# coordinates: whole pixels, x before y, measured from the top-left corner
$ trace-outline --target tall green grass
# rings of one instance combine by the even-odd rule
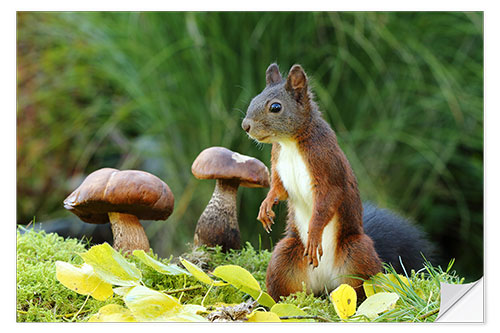
[[[214,182],[196,180],[189,170],[198,153],[206,147],[218,145],[259,158],[269,166],[270,146],[256,146],[241,129],[240,124],[249,102],[265,85],[264,73],[269,63],[277,61],[284,73],[295,63],[301,63],[311,78],[316,98],[325,118],[336,131],[340,143],[357,175],[362,197],[411,218],[424,228],[442,251],[443,264],[456,257],[455,269],[470,281],[482,275],[483,229],[483,13],[392,12],[320,13],[299,12],[287,13],[244,12],[178,13],[22,13],[18,14],[18,174],[18,223],[28,223],[34,215],[39,220],[69,215],[62,207],[62,201],[88,173],[102,167],[143,169],[157,175],[168,183],[177,199],[174,214],[165,222],[148,224],[148,234],[156,253],[164,256],[181,253],[192,238],[197,220],[211,196]],[[256,219],[258,208],[267,190],[241,188],[239,192],[239,213],[242,238],[267,249],[281,237],[286,206],[280,203],[277,210],[280,221],[269,237]]]

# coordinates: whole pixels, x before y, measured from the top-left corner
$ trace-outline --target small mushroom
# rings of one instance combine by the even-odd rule
[[[240,248],[240,233],[238,224],[236,203],[238,186],[253,187],[269,187],[269,172],[267,168],[262,162],[255,158],[243,155],[222,147],[210,147],[201,152],[192,165],[192,174],[199,179],[216,179],[216,184],[212,197],[197,223],[194,238],[194,244],[198,246],[203,244],[209,246],[221,245],[224,251]]]
[[[103,168],[90,174],[77,189],[64,200],[64,207],[76,215],[84,222],[98,224],[104,224],[110,222],[113,235],[113,247],[129,253],[136,249],[149,251],[149,241],[139,219],[152,220],[166,220],[173,211],[174,197],[168,185],[157,177],[144,171],[128,170],[121,171],[110,168]]]

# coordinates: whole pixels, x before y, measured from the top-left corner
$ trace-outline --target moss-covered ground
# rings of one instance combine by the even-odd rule
[[[54,263],[58,260],[82,265],[83,261],[78,254],[87,250],[90,244],[74,239],[65,239],[57,235],[18,229],[17,234],[17,322],[85,322],[104,305],[114,303],[123,305],[122,298],[114,297],[106,301],[98,301],[93,298],[78,294],[68,289],[56,280]],[[429,266],[425,272],[411,272],[410,277],[412,293],[395,290],[400,296],[396,308],[378,317],[376,321],[432,321],[436,318],[439,307],[439,282],[461,283],[461,279],[448,269],[444,271],[440,268]],[[246,301],[249,296],[230,285],[210,289],[192,276],[180,275],[175,276],[160,274],[134,257],[128,257],[142,271],[142,281],[147,287],[167,293],[179,298],[182,303],[199,304],[203,301],[206,307],[214,307],[219,303],[234,304]],[[242,250],[223,253],[220,248],[211,249],[201,248],[185,253],[182,257],[209,271],[220,265],[231,264],[238,265],[248,270],[265,290],[265,273],[271,253],[267,250],[257,250],[248,243]],[[283,302],[297,305],[309,315],[316,316],[318,320],[339,321],[333,305],[326,294],[315,297],[304,292],[300,292],[283,299]],[[168,258],[164,259],[155,257],[163,263],[176,263],[180,258]],[[348,321],[359,321],[363,318],[352,317]]]

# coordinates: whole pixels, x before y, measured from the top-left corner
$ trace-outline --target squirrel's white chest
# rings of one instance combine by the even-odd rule
[[[289,201],[295,213],[295,224],[297,228],[304,247],[307,243],[309,223],[311,219],[314,205],[313,198],[312,179],[306,164],[295,142],[291,141],[279,142],[281,148],[277,162],[276,169],[287,192],[289,197]],[[323,255],[320,260],[318,267],[313,270],[311,265],[309,271],[308,288],[315,293],[323,291],[325,286],[329,289],[333,289],[339,284],[339,280],[334,278],[343,273],[334,265],[335,225],[334,218],[327,225],[323,231],[322,241]]]
[[[284,141],[280,143],[281,148],[277,164],[277,171],[286,190],[289,196],[289,199],[294,207],[297,220],[297,226],[299,229],[301,236],[306,235],[309,221],[312,215],[313,201],[311,176],[296,143],[292,141]],[[302,238],[303,242],[307,239]]]

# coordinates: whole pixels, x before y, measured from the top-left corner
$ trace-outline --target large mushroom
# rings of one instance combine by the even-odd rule
[[[238,224],[236,203],[238,186],[251,187],[269,187],[269,173],[267,168],[262,162],[255,158],[243,155],[222,147],[210,147],[201,152],[192,165],[192,174],[199,179],[216,179],[216,184],[212,197],[197,223],[194,238],[194,244],[198,246],[203,244],[209,246],[221,245],[224,251],[240,248],[240,233]]]
[[[104,224],[110,222],[113,235],[113,247],[129,253],[136,249],[149,251],[149,241],[139,219],[150,220],[166,220],[173,211],[174,197],[168,185],[157,177],[147,172],[134,170],[126,170],[122,171],[110,168],[103,168],[90,174],[77,189],[64,200],[64,207],[76,215],[84,222],[96,224]]]

